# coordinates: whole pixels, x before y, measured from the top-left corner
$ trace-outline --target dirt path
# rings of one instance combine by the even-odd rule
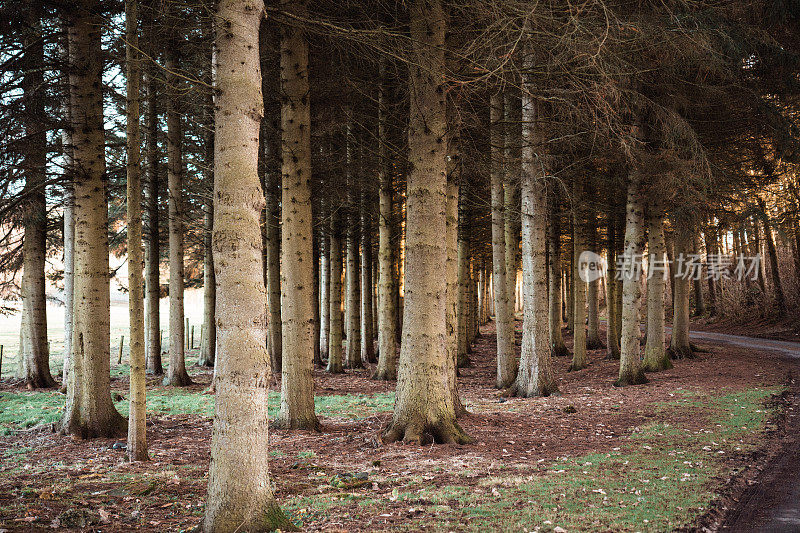
[[[761,351],[770,351],[779,353],[794,358],[800,358],[800,342],[793,342],[758,338],[704,331],[690,331],[690,339],[694,341],[707,342],[729,345]],[[668,326],[667,331],[672,331]]]
[[[733,508],[728,512],[720,525],[722,530],[748,532],[752,531],[789,532],[800,532],[800,404],[800,384],[793,378],[791,385],[790,404],[787,408],[782,442],[778,450],[764,466],[762,471],[743,492]],[[771,351],[795,360],[800,359],[800,343],[749,337],[711,332],[693,331],[689,337],[694,341],[733,346],[761,351]]]

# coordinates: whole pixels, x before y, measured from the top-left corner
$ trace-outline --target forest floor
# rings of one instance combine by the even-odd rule
[[[476,444],[419,446],[381,443],[381,430],[391,418],[394,383],[370,381],[368,370],[333,376],[315,370],[316,404],[323,426],[322,432],[271,431],[271,471],[278,499],[289,516],[305,531],[431,530],[436,531],[657,531],[718,525],[746,489],[756,483],[763,463],[780,452],[785,435],[783,414],[796,407],[798,363],[772,353],[712,344],[696,359],[676,362],[674,369],[650,375],[648,385],[614,388],[618,362],[604,360],[605,350],[591,351],[588,369],[567,373],[568,359],[558,358],[555,365],[561,395],[548,398],[505,399],[493,388],[495,340],[490,324],[471,353],[472,366],[461,370],[460,389],[469,413],[460,423]],[[0,388],[0,530],[188,531],[199,523],[204,512],[214,397],[203,393],[212,376],[209,370],[194,367],[189,371],[198,384],[184,389],[163,388],[155,377],[150,378],[148,392],[150,462],[130,464],[124,460],[123,439],[82,441],[52,433],[48,425],[57,419],[65,397],[55,392],[29,392],[4,381]],[[127,367],[113,367],[118,409],[126,413]],[[275,379],[270,412],[277,410],[279,383]]]

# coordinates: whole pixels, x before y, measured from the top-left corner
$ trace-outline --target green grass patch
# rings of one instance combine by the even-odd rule
[[[59,420],[65,401],[65,395],[53,391],[37,392],[0,393],[0,434],[7,435],[13,431],[32,427],[36,425],[53,423]],[[147,410],[149,414],[160,415],[192,414],[211,418],[214,413],[214,396],[190,389],[158,387],[147,391]],[[319,396],[314,399],[317,415],[329,417],[341,417],[356,419],[371,416],[378,412],[392,411],[394,399],[394,393],[382,393],[368,396],[354,395]],[[278,412],[280,397],[279,393],[273,391],[269,396],[269,415],[274,418]],[[128,416],[129,404],[127,398],[114,403],[121,414]]]
[[[678,390],[675,399],[655,405],[657,410],[667,409],[700,417],[702,427],[683,427],[657,421],[638,428],[622,446],[609,453],[595,453],[555,461],[543,474],[532,469],[509,472],[494,468],[494,476],[480,476],[477,486],[436,486],[434,481],[411,476],[395,479],[396,486],[385,499],[376,499],[375,494],[353,491],[349,497],[303,496],[287,501],[287,508],[300,525],[338,513],[347,514],[346,508],[354,501],[373,516],[383,513],[396,501],[403,505],[402,513],[409,508],[424,509],[418,517],[406,516],[402,526],[409,530],[450,531],[550,531],[559,526],[569,531],[665,531],[689,525],[706,510],[716,495],[719,479],[727,475],[725,456],[756,445],[771,413],[765,405],[770,396],[781,391],[777,388],[760,388],[710,394]]]

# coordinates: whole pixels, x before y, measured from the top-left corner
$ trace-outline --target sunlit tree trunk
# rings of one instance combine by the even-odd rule
[[[437,442],[467,443],[471,440],[459,426],[448,381],[446,337],[446,265],[447,257],[446,234],[447,183],[446,172],[446,95],[444,84],[444,41],[446,18],[440,0],[416,0],[410,4],[412,56],[410,75],[409,159],[411,168],[408,174],[404,322],[395,404],[392,420],[384,435],[384,440],[421,443],[431,438]]]
[[[22,376],[28,389],[55,387],[57,381],[52,377],[49,365],[49,347],[47,333],[46,292],[45,267],[46,251],[47,211],[45,194],[47,158],[47,139],[44,86],[44,45],[40,17],[40,3],[32,0],[27,0],[27,26],[24,30],[24,59],[25,71],[22,81],[24,97],[24,121],[26,141],[24,147],[23,173],[25,177],[24,193],[25,201],[23,215],[23,264],[22,287],[23,312],[26,316],[24,333],[25,339],[22,363]]]
[[[107,201],[106,190],[105,144],[103,122],[101,33],[104,24],[95,1],[83,0],[67,11],[68,26],[73,146],[75,211],[75,308],[73,330],[73,350],[65,411],[57,426],[60,431],[82,438],[111,437],[123,434],[127,428],[126,420],[116,411],[110,393],[110,292]]]
[[[138,0],[125,0],[126,35],[126,86],[127,138],[126,142],[127,156],[127,246],[128,258],[130,345],[130,368],[129,419],[127,445],[127,454],[130,461],[148,460],[145,419],[146,398],[145,349],[144,343],[143,280],[142,221],[140,166],[141,149],[139,119],[141,71],[138,40]]]
[[[313,368],[314,345],[318,342],[313,332],[313,287],[314,281],[312,232],[310,106],[309,98],[308,43],[301,29],[287,25],[281,25],[280,63],[282,103],[281,112],[282,151],[281,244],[281,319],[283,340],[281,394],[281,404],[276,423],[280,427],[296,429],[317,429],[319,425],[314,409],[314,398],[312,372]],[[302,16],[306,11],[306,3],[302,0],[290,0],[284,4]]]
[[[362,368],[363,364],[361,359],[360,340],[361,327],[360,320],[360,267],[357,208],[356,203],[356,192],[358,184],[354,176],[353,146],[352,119],[348,117],[346,133],[346,182],[347,190],[346,235],[345,308],[345,322],[346,346],[344,357],[344,366],[349,369]]]
[[[167,135],[169,207],[169,341],[169,365],[164,381],[164,385],[179,386],[189,386],[192,382],[186,370],[185,359],[184,296],[184,206],[183,193],[184,171],[182,145],[183,141],[183,131],[179,106],[181,80],[176,73],[178,68],[177,42],[169,39],[165,52],[165,61],[168,96],[167,101]]]
[[[497,368],[496,387],[503,389],[509,387],[513,382],[516,376],[514,325],[512,306],[509,301],[513,294],[508,293],[507,275],[512,275],[507,270],[506,251],[506,218],[504,206],[503,168],[504,140],[502,121],[503,117],[503,104],[502,93],[491,95],[490,107],[491,192],[492,253],[493,261],[492,284],[494,295],[494,308],[497,343]]]
[[[217,83],[215,166],[214,260],[219,288],[217,311],[220,355],[217,365],[215,412],[205,516],[201,526],[204,532],[297,530],[277,506],[269,476],[268,401],[271,367],[266,348],[266,314],[261,231],[259,226],[264,199],[257,170],[258,136],[262,107],[258,36],[263,7],[261,0],[221,0],[217,6],[216,31],[219,67]]]
[[[647,295],[647,337],[642,367],[644,371],[653,372],[671,368],[672,364],[665,348],[665,283],[667,275],[666,266],[666,246],[663,226],[664,222],[664,211],[660,201],[655,199],[650,202],[647,219],[648,227],[648,248],[650,260],[650,266],[648,270]]]
[[[626,210],[626,222],[624,252],[622,325],[621,355],[618,380],[614,383],[619,386],[639,384],[647,382],[640,365],[640,309],[642,296],[641,273],[641,255],[643,251],[645,238],[644,225],[644,203],[641,173],[637,170],[632,170],[629,175]]]
[[[548,157],[544,154],[542,146],[542,133],[537,123],[540,119],[536,103],[530,98],[524,96],[522,113],[523,131],[521,199],[522,237],[523,296],[524,310],[521,357],[516,381],[510,393],[521,397],[548,396],[558,390],[552,368],[550,330],[549,323],[542,318],[549,314],[547,271],[547,189],[545,179],[548,168]],[[524,82],[528,84],[533,82],[527,75]]]
[[[519,238],[518,216],[520,209],[520,202],[517,194],[521,177],[521,164],[520,140],[521,136],[520,101],[516,91],[508,89],[503,92],[503,114],[505,122],[504,137],[503,207],[504,211],[504,234],[507,289],[506,293],[511,319],[511,327],[513,331],[518,302],[517,293],[517,276],[518,270],[517,257],[520,243]]]
[[[704,231],[704,238],[707,255],[707,262],[710,263],[715,261],[714,257],[719,255],[717,231],[717,228],[712,221]],[[708,295],[707,310],[710,316],[714,316],[717,312],[716,305],[717,305],[716,298],[717,286],[716,281],[712,276],[707,277],[708,291]]]

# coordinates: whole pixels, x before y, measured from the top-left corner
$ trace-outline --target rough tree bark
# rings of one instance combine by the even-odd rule
[[[330,238],[329,233],[323,225],[320,229],[319,235],[321,251],[320,250],[319,295],[320,323],[319,348],[319,358],[325,362],[328,358],[329,335],[330,327]],[[322,200],[322,216],[323,220],[327,220],[330,215],[329,201],[324,197]]]
[[[127,169],[127,249],[128,253],[130,366],[129,419],[127,445],[127,454],[129,461],[141,461],[148,460],[146,433],[146,384],[143,297],[142,207],[140,169],[140,129],[139,124],[141,72],[141,60],[139,55],[138,22],[138,0],[125,0],[126,33],[126,57]]]
[[[667,275],[666,266],[666,245],[663,226],[664,222],[664,212],[660,201],[656,198],[650,202],[647,219],[648,225],[648,247],[650,259],[650,266],[648,270],[647,297],[647,322],[646,343],[642,367],[643,371],[655,372],[673,367],[665,348],[665,283]],[[665,269],[659,272],[658,268]]]
[[[73,352],[65,411],[57,426],[58,430],[81,438],[112,437],[124,434],[128,423],[115,409],[110,392],[110,292],[107,201],[106,192],[105,144],[103,122],[101,31],[104,24],[95,0],[82,0],[67,10],[73,143],[75,214],[75,306],[73,330]]]
[[[274,371],[279,372],[282,366],[282,354],[283,350],[282,335],[281,285],[280,266],[280,236],[279,225],[280,213],[279,198],[281,187],[279,174],[268,167],[265,177],[266,223],[265,231],[266,241],[266,256],[268,319],[268,349]],[[272,154],[272,144],[268,138],[264,145]]]
[[[572,328],[574,341],[573,346],[573,359],[569,369],[573,371],[585,368],[588,364],[586,349],[586,282],[581,278],[579,257],[586,247],[585,241],[584,208],[583,204],[584,200],[581,179],[575,176],[573,183],[573,242],[572,265]]]
[[[179,104],[181,80],[176,73],[178,68],[178,44],[173,40],[168,40],[165,52],[165,62],[168,97],[166,114],[167,119],[168,186],[169,208],[169,365],[163,384],[173,386],[187,386],[192,384],[185,365],[184,290],[184,224],[183,175],[184,171],[182,147],[183,133]]]
[[[547,157],[542,150],[542,135],[537,122],[540,118],[535,102],[530,97],[524,97],[522,113],[523,131],[521,199],[522,233],[523,298],[524,308],[521,359],[515,384],[509,392],[513,395],[524,397],[547,396],[558,391],[552,367],[549,323],[541,318],[549,314],[547,271],[547,189],[545,180],[548,169]],[[526,75],[525,84],[533,83]]]
[[[312,233],[310,111],[308,67],[308,43],[302,29],[282,24],[280,51],[282,159],[281,306],[282,334],[284,341],[282,359],[281,403],[276,426],[295,429],[318,429],[319,423],[315,414],[312,374],[315,338],[313,324],[314,274]],[[281,4],[299,15],[304,15],[307,9],[305,0],[291,0]]]
[[[257,170],[258,138],[262,106],[258,44],[258,31],[263,9],[262,0],[223,0],[218,3],[216,25],[219,70],[216,114],[214,232],[213,241],[216,276],[219,287],[217,318],[220,356],[217,364],[215,413],[211,449],[207,504],[202,530],[206,532],[297,530],[277,506],[269,476],[268,401],[271,367],[266,348],[266,294],[263,278],[261,229],[259,225],[264,199]]]
[[[641,172],[633,169],[630,173],[627,193],[625,242],[624,246],[623,283],[622,332],[619,376],[614,385],[620,386],[640,384],[648,382],[640,365],[640,309],[642,292],[641,277],[641,256],[644,246],[645,235],[644,228],[644,204]]]
[[[449,388],[447,370],[445,289],[446,239],[446,117],[444,67],[444,40],[446,17],[440,0],[416,0],[410,5],[413,60],[410,65],[410,84],[409,159],[411,167],[408,177],[403,336],[393,418],[383,437],[388,442],[399,440],[418,443],[426,441],[467,443],[471,440],[457,424],[455,410]]]
[[[506,254],[507,249],[505,236],[506,216],[504,207],[503,166],[504,145],[503,124],[503,101],[501,93],[491,95],[490,110],[491,190],[492,258],[493,267],[492,278],[496,335],[497,339],[497,368],[496,387],[502,389],[509,387],[516,377],[514,321],[512,307],[508,300],[513,297],[508,292]]]
[[[446,208],[445,212],[446,226],[445,246],[446,250],[445,277],[446,281],[445,298],[447,373],[449,390],[457,417],[467,413],[458,395],[457,370],[458,344],[458,217],[460,169],[459,159],[460,155],[459,125],[450,114],[446,112],[448,121],[446,167],[447,180],[446,187]]]
[[[44,106],[44,46],[41,29],[41,11],[40,2],[27,0],[27,26],[24,30],[24,73],[22,84],[24,95],[24,126],[27,141],[24,146],[23,172],[25,177],[24,194],[26,201],[24,206],[23,263],[22,289],[23,313],[26,314],[21,375],[28,389],[55,387],[57,381],[52,377],[49,365],[49,348],[47,334],[46,291],[45,269],[47,217],[45,189],[47,158],[46,118]]]
[[[329,307],[330,323],[327,372],[332,373],[344,373],[342,348],[343,338],[343,326],[341,306],[342,282],[341,223],[340,210],[339,206],[332,206],[330,220],[330,260],[330,286]]]
[[[397,286],[394,269],[393,220],[393,206],[394,200],[391,169],[387,146],[387,116],[385,86],[383,79],[385,75],[385,61],[380,64],[382,81],[379,85],[378,104],[378,116],[379,198],[378,295],[378,366],[373,378],[381,380],[394,380],[397,376],[397,350],[396,331],[397,313],[396,300]]]

